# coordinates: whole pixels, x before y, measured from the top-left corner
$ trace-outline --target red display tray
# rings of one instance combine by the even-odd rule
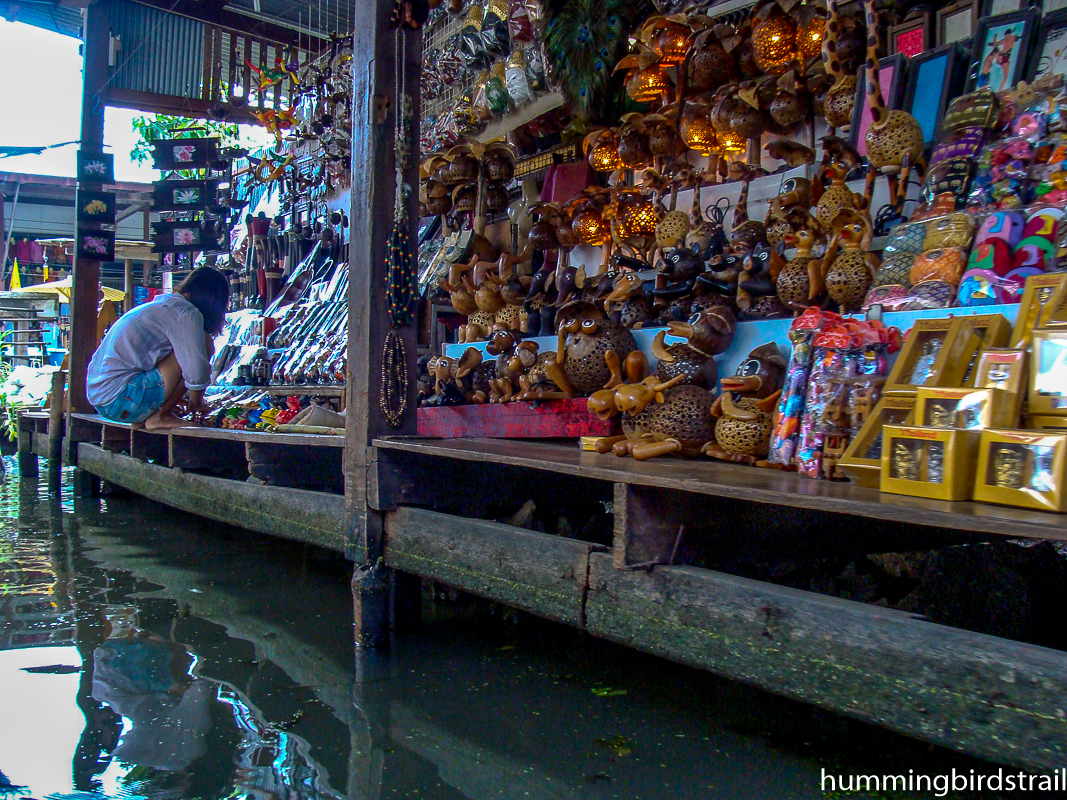
[[[617,435],[620,431],[617,420],[604,421],[588,411],[586,398],[533,402],[515,402],[504,404],[467,405],[448,407],[420,407],[417,411],[417,435],[444,438],[550,438]]]

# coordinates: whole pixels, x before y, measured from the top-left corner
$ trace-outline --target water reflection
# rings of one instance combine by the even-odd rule
[[[0,485],[0,732],[0,796],[56,800],[236,798],[309,800],[415,798],[488,800],[598,798],[819,798],[819,768],[837,770],[964,763],[882,733],[549,625],[481,606],[474,612],[443,593],[427,608],[422,632],[399,639],[388,653],[352,655],[350,566],[331,554],[218,526],[135,499],[80,500],[69,495],[69,478],[51,495],[44,475]]]

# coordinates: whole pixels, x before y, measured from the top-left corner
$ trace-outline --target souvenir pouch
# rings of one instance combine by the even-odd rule
[[[1031,236],[1022,240],[1014,251],[1012,265],[1012,269],[1031,268],[1041,272],[1047,271],[1055,262],[1055,246],[1054,242],[1042,236]]]
[[[904,254],[919,255],[922,251],[926,233],[926,225],[912,222],[897,226],[891,231],[884,249],[885,255]]]
[[[976,127],[988,130],[994,126],[998,118],[1000,103],[996,95],[987,87],[975,92],[956,98],[950,102],[942,121],[941,134],[943,138],[950,139],[958,132],[969,127]]]
[[[862,306],[862,311],[867,311],[875,305],[881,305],[885,311],[889,312],[901,310],[909,302],[911,295],[907,287],[899,284],[887,284],[874,287],[868,293]]]
[[[974,218],[966,212],[957,212],[949,215],[931,220],[926,225],[926,231],[923,243],[923,251],[950,248],[966,248],[970,246],[974,236]]]
[[[1058,223],[1064,214],[1063,210],[1056,208],[1042,208],[1031,213],[1023,230],[1023,240],[1033,237],[1039,237],[1046,238],[1050,241],[1055,241]]]
[[[899,285],[906,286],[910,285],[910,275],[916,256],[911,253],[893,253],[883,260],[875,277],[873,286],[878,287],[892,285]]]
[[[916,258],[910,273],[910,281],[913,285],[928,281],[940,281],[948,283],[956,287],[967,265],[967,252],[961,248],[947,248],[932,250],[925,252]]]
[[[1004,291],[1000,288],[1002,281],[1000,276],[993,272],[981,269],[968,269],[962,277],[957,295],[957,300],[961,306],[976,306],[997,304],[1003,302]]]
[[[957,210],[958,199],[957,195],[951,192],[942,192],[928,198],[924,197],[922,202],[911,215],[911,222],[930,220],[935,217],[952,213]]]
[[[975,172],[976,163],[975,159],[952,159],[940,163],[930,169],[923,184],[921,195],[924,202],[930,203],[936,195],[949,194],[955,197],[957,201],[962,202],[967,198]]]
[[[1010,248],[1014,248],[1023,237],[1024,220],[1021,213],[1014,211],[1000,211],[989,215],[980,227],[975,237],[974,246],[976,247],[990,240],[998,240],[1003,242]]]
[[[521,106],[533,101],[534,96],[526,76],[526,68],[524,55],[521,49],[516,48],[508,59],[505,73],[507,89],[512,101],[515,106]]]
[[[1000,239],[989,239],[974,246],[968,261],[968,270],[973,269],[987,270],[998,275],[1004,275],[1012,269],[1013,259],[1013,252],[1006,242]]]
[[[534,29],[530,15],[530,10],[526,0],[510,0],[509,7],[509,32],[512,42],[531,42],[535,37]]]
[[[955,300],[957,292],[955,285],[942,281],[933,280],[915,284],[911,290],[911,298],[904,310],[916,310],[949,308]]]
[[[492,69],[486,83],[486,97],[492,114],[496,116],[502,115],[509,109],[511,102],[505,83],[506,74],[504,62],[497,62]]]
[[[966,160],[975,158],[981,150],[985,139],[985,131],[979,127],[962,128],[951,140],[937,145],[930,157],[929,166],[932,168],[945,161],[957,159],[962,159]]]

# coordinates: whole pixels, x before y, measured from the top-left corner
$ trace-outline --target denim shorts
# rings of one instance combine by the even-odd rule
[[[113,421],[134,424],[143,422],[154,412],[161,407],[165,399],[165,382],[157,367],[132,378],[118,397],[110,403],[97,407],[98,412],[103,416]]]

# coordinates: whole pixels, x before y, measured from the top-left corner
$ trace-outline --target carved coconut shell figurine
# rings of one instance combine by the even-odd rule
[[[778,394],[762,399],[747,397],[734,399],[728,391],[717,401],[722,413],[715,425],[715,450],[709,450],[708,454],[725,460],[754,461],[766,457],[769,451],[770,439],[773,429],[774,412],[778,399]]]
[[[816,206],[815,217],[823,231],[829,231],[833,229],[834,221],[838,214],[847,210],[855,210],[859,207],[856,196],[844,181],[848,171],[848,165],[843,161],[835,161],[826,168],[826,176],[830,181],[830,185],[825,189]]]
[[[796,254],[779,273],[776,283],[778,296],[783,305],[793,308],[809,305],[823,291],[820,261],[811,254],[816,239],[810,231],[803,230],[787,235],[785,242],[787,246],[795,246],[797,250]]]
[[[648,136],[637,127],[630,127],[623,130],[620,134],[619,146],[618,150],[620,159],[623,165],[632,169],[638,169],[649,165],[652,161],[653,157],[649,144]]]
[[[447,171],[449,184],[458,185],[476,181],[479,173],[479,165],[474,156],[467,152],[460,152],[452,156],[450,152],[451,164]]]
[[[745,139],[758,139],[765,132],[772,128],[772,122],[768,114],[761,109],[756,108],[742,100],[734,109],[730,117],[729,129]]]
[[[808,118],[811,109],[809,96],[804,90],[794,83],[792,88],[780,88],[769,106],[769,113],[771,117],[782,129],[787,130],[794,128]]]
[[[471,185],[457,186],[453,191],[452,200],[452,204],[455,210],[459,212],[470,212],[475,210],[477,205],[477,186],[472,184]]]
[[[505,182],[511,180],[514,176],[514,156],[507,145],[497,143],[491,146],[485,157],[484,163],[485,173],[489,180],[499,182]]]
[[[648,133],[649,150],[653,156],[666,158],[673,157],[678,141],[675,127],[666,116],[659,114],[646,116],[645,123]]]
[[[690,226],[689,214],[679,210],[673,210],[666,213],[657,225],[655,234],[657,245],[664,250],[684,245]]]
[[[543,205],[534,207],[532,213],[536,219],[529,235],[529,246],[535,250],[543,251],[556,249],[558,245],[556,234],[556,227],[553,223],[553,216],[558,217],[559,211]]]
[[[647,370],[647,361],[639,349],[632,332],[621,324],[602,319],[570,319],[559,325],[556,362],[548,364],[549,376],[563,392],[571,396],[588,395],[603,388],[612,388],[622,382],[624,374],[630,375]]]
[[[869,162],[877,169],[887,172],[899,172],[901,180],[905,185],[911,168],[923,153],[924,135],[919,122],[910,114],[904,111],[887,109],[880,87],[880,73],[878,57],[878,17],[872,0],[865,0],[868,35],[868,47],[866,67],[866,91],[868,96],[872,120],[865,137]]]
[[[828,124],[833,128],[851,125],[857,85],[857,78],[853,70],[848,70],[840,52],[840,39],[842,35],[842,23],[835,0],[829,0],[828,6],[829,13],[823,45],[823,57],[827,74],[834,82],[823,97],[823,112]]]
[[[871,241],[871,224],[860,214],[852,212],[842,215],[836,227],[838,232],[824,260],[825,287],[830,297],[837,302],[842,311],[847,312],[859,309],[874,279],[878,264],[877,257],[868,252]]]
[[[435,180],[429,180],[425,187],[425,193],[426,197],[424,203],[427,214],[432,216],[446,214],[452,209],[452,203],[451,194],[446,185],[439,181]]]

